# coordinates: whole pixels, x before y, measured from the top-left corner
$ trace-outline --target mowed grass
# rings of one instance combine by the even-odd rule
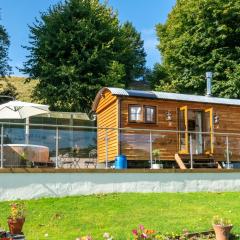
[[[163,233],[172,232],[177,233],[181,233],[184,228],[190,231],[201,231],[210,229],[212,217],[218,215],[230,218],[235,226],[233,232],[240,233],[240,193],[161,193],[144,194],[130,193],[128,194],[120,194],[98,195],[73,197],[41,199],[37,200],[24,201],[27,209],[27,216],[24,228],[24,232],[28,240],[45,239],[57,240],[61,239],[74,240],[79,236],[90,234],[96,239],[101,239],[103,232],[109,232],[115,236],[115,239],[130,239],[131,235],[131,230],[142,224],[148,228],[157,230]],[[6,220],[9,212],[9,202],[0,202],[0,223],[1,227],[7,228]]]

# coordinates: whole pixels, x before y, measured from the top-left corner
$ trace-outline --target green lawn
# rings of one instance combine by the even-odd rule
[[[138,224],[142,224],[149,228],[158,230],[163,233],[170,232],[181,233],[184,228],[190,231],[195,231],[208,230],[211,226],[211,220],[214,215],[219,215],[229,217],[235,225],[234,232],[239,234],[240,230],[240,193],[192,193],[139,194],[120,194],[100,195],[47,199],[24,201],[28,210],[24,231],[28,240],[45,239],[64,240],[75,240],[78,235],[90,234],[99,240],[104,232],[109,232],[113,234],[117,240],[125,239],[130,239],[131,232]],[[6,219],[8,214],[9,202],[0,202],[0,226],[6,228]],[[48,234],[47,238],[44,234]]]

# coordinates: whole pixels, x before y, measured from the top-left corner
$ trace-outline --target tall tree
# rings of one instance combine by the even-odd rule
[[[157,63],[156,63],[153,68],[154,69],[148,69],[147,73],[146,71],[146,76],[145,76],[147,81],[149,82],[151,89],[154,89],[164,91],[168,91],[168,89],[166,88],[169,84],[169,80],[168,82],[169,77],[166,71],[162,65]]]
[[[9,61],[8,52],[10,44],[10,42],[8,34],[4,26],[2,25],[0,25],[0,103],[4,103],[5,102],[12,98],[9,98],[1,97],[1,95],[6,96],[15,97],[17,96],[17,92],[15,87],[11,84],[10,79],[7,79],[6,76],[8,76],[11,72],[11,68],[8,62]]]
[[[37,98],[50,105],[52,110],[75,111],[89,111],[93,99],[97,91],[103,86],[117,86],[124,87],[135,77],[137,77],[140,71],[138,54],[136,44],[137,41],[141,42],[138,38],[138,34],[129,23],[129,27],[119,25],[117,14],[105,4],[100,4],[98,0],[68,0],[50,8],[46,13],[41,14],[40,20],[30,27],[30,46],[26,47],[31,53],[24,65],[23,72],[29,75],[29,79],[39,79],[39,83],[36,88],[34,93]]]
[[[121,30],[123,37],[123,50],[121,54],[120,53],[120,57],[119,61],[124,63],[125,67],[126,74],[125,81],[125,85],[128,86],[133,80],[138,79],[143,77],[146,69],[145,70],[146,58],[146,54],[144,48],[144,42],[141,38],[141,34],[137,32],[137,31],[134,26],[129,22],[127,22],[122,25]]]
[[[11,68],[8,63],[9,59],[8,54],[9,45],[10,45],[9,37],[6,30],[3,25],[0,25],[0,76],[3,77],[10,74]]]
[[[159,48],[163,58],[163,66],[169,76],[166,83],[164,80],[159,88],[167,87],[173,91],[204,94],[205,90],[205,71],[213,71],[214,75],[213,88],[213,94],[217,96],[239,98],[240,96],[240,40],[240,1],[232,0],[224,1],[226,0],[177,0],[176,4],[169,15],[166,24],[157,24],[157,34],[160,41]]]

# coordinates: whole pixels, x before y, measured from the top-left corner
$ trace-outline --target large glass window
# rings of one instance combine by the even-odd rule
[[[130,105],[129,108],[129,121],[132,122],[138,122],[142,121],[142,106],[138,105]]]
[[[146,106],[144,107],[145,113],[145,123],[156,123],[156,107],[152,106]]]

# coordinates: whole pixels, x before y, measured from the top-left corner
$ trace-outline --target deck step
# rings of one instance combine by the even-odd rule
[[[214,159],[212,155],[193,155],[193,168],[220,168],[222,167],[220,163],[214,161]],[[180,169],[186,169],[191,167],[191,159],[190,155],[184,154],[175,154],[175,160],[178,165]]]
[[[208,154],[206,155],[195,155],[194,153],[193,158],[195,160],[204,160],[208,161],[210,160],[214,160],[213,156]],[[186,160],[190,160],[191,158],[192,157],[188,154],[189,155],[185,154],[180,154],[178,155],[182,158],[180,159]]]
[[[187,169],[187,168],[181,158],[179,154],[175,154],[175,159],[180,169]]]

